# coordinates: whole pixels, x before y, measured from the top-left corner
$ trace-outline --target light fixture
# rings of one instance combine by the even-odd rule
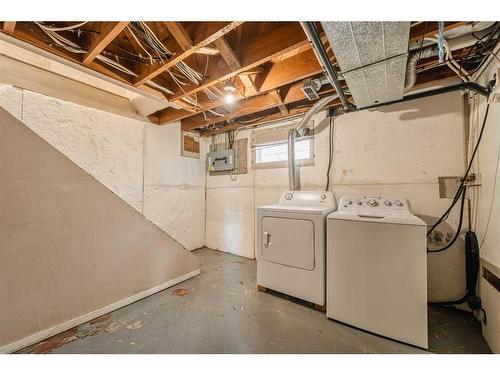
[[[224,92],[225,92],[224,96],[224,100],[226,104],[230,105],[230,104],[234,103],[235,99],[236,99],[235,96],[236,88],[232,83],[228,82],[224,87]]]

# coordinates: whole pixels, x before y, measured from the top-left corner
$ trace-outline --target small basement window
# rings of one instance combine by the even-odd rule
[[[253,169],[282,168],[286,168],[288,164],[288,143],[287,141],[289,129],[296,125],[291,126],[255,131],[253,136],[252,149],[252,165]],[[306,137],[297,140],[295,144],[295,159],[298,166],[307,166],[314,165],[313,137]]]

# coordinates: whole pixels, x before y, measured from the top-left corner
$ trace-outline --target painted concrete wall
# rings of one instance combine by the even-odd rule
[[[161,128],[148,123],[83,106],[32,92],[5,85],[0,87],[0,107],[4,108],[95,178],[191,251],[204,245],[205,220],[204,159],[185,158],[180,155],[180,124],[172,124]],[[200,146],[204,152],[204,140]]]
[[[489,115],[477,157],[477,161],[474,165],[474,170],[481,175],[482,184],[477,190],[478,194],[476,203],[477,213],[476,229],[480,247],[480,254],[483,266],[500,278],[500,156],[500,129],[498,125],[500,121],[500,104],[490,104]],[[488,319],[487,325],[483,324],[483,333],[491,349],[496,353],[500,353],[500,293],[482,277],[480,281],[480,294]],[[492,62],[479,78],[477,82],[485,86],[497,73],[497,80],[500,67],[499,63],[494,60]],[[486,108],[486,100],[481,97],[478,117],[478,125],[481,126]]]
[[[0,109],[0,254],[0,352],[16,350],[120,307],[134,295],[146,295],[199,273],[199,260],[103,185],[4,110]]]
[[[143,212],[146,217],[170,234],[190,250],[203,247],[205,243],[205,165],[204,161],[205,149],[205,139],[200,144],[201,159],[180,156],[181,143],[180,122],[160,127],[149,124],[145,126],[144,155],[144,203]]]
[[[335,122],[334,145],[334,159],[331,172],[332,190],[338,198],[348,193],[393,195],[406,197],[411,203],[414,212],[429,223],[433,222],[451,202],[447,199],[439,199],[437,176],[462,175],[464,168],[464,120],[461,94],[456,93],[438,97],[423,99],[412,103],[396,105],[376,111],[365,111],[341,116]],[[234,182],[227,176],[207,176],[207,217],[206,246],[248,257],[254,258],[254,236],[255,206],[276,203],[280,193],[288,189],[287,168],[280,169],[252,170],[246,175],[242,175]],[[464,289],[464,272],[463,241],[447,252],[429,256],[429,299],[439,300],[462,297]],[[315,166],[301,167],[302,190],[321,190],[325,188],[328,159],[328,128],[314,137]],[[452,214],[447,231],[452,232],[457,222],[457,215]],[[249,137],[251,131],[241,131],[237,138]],[[318,124],[324,114],[316,117]]]

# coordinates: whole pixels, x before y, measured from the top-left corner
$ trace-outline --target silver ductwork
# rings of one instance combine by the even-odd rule
[[[325,107],[329,103],[338,98],[340,94],[336,93],[327,97],[323,98],[313,105],[305,115],[297,127],[289,131],[288,138],[288,161],[289,183],[289,190],[293,191],[300,190],[300,178],[298,169],[295,162],[295,139],[305,135],[307,131],[307,124],[311,121],[312,117]]]
[[[428,46],[419,51],[415,51],[411,52],[407,62],[405,81],[404,86],[405,90],[409,89],[415,85],[417,77],[417,65],[419,60],[430,57],[438,55],[438,48],[436,44],[432,46]]]
[[[357,107],[361,108],[403,98],[407,58],[410,22],[321,22],[348,87]]]

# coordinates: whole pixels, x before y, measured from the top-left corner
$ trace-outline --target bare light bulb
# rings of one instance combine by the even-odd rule
[[[224,100],[226,104],[230,104],[234,103],[235,99],[235,97],[233,93],[226,93],[224,97]]]
[[[231,83],[227,83],[224,88],[225,93],[224,98],[225,103],[229,105],[235,102],[236,99],[235,94],[236,90],[235,86]]]

